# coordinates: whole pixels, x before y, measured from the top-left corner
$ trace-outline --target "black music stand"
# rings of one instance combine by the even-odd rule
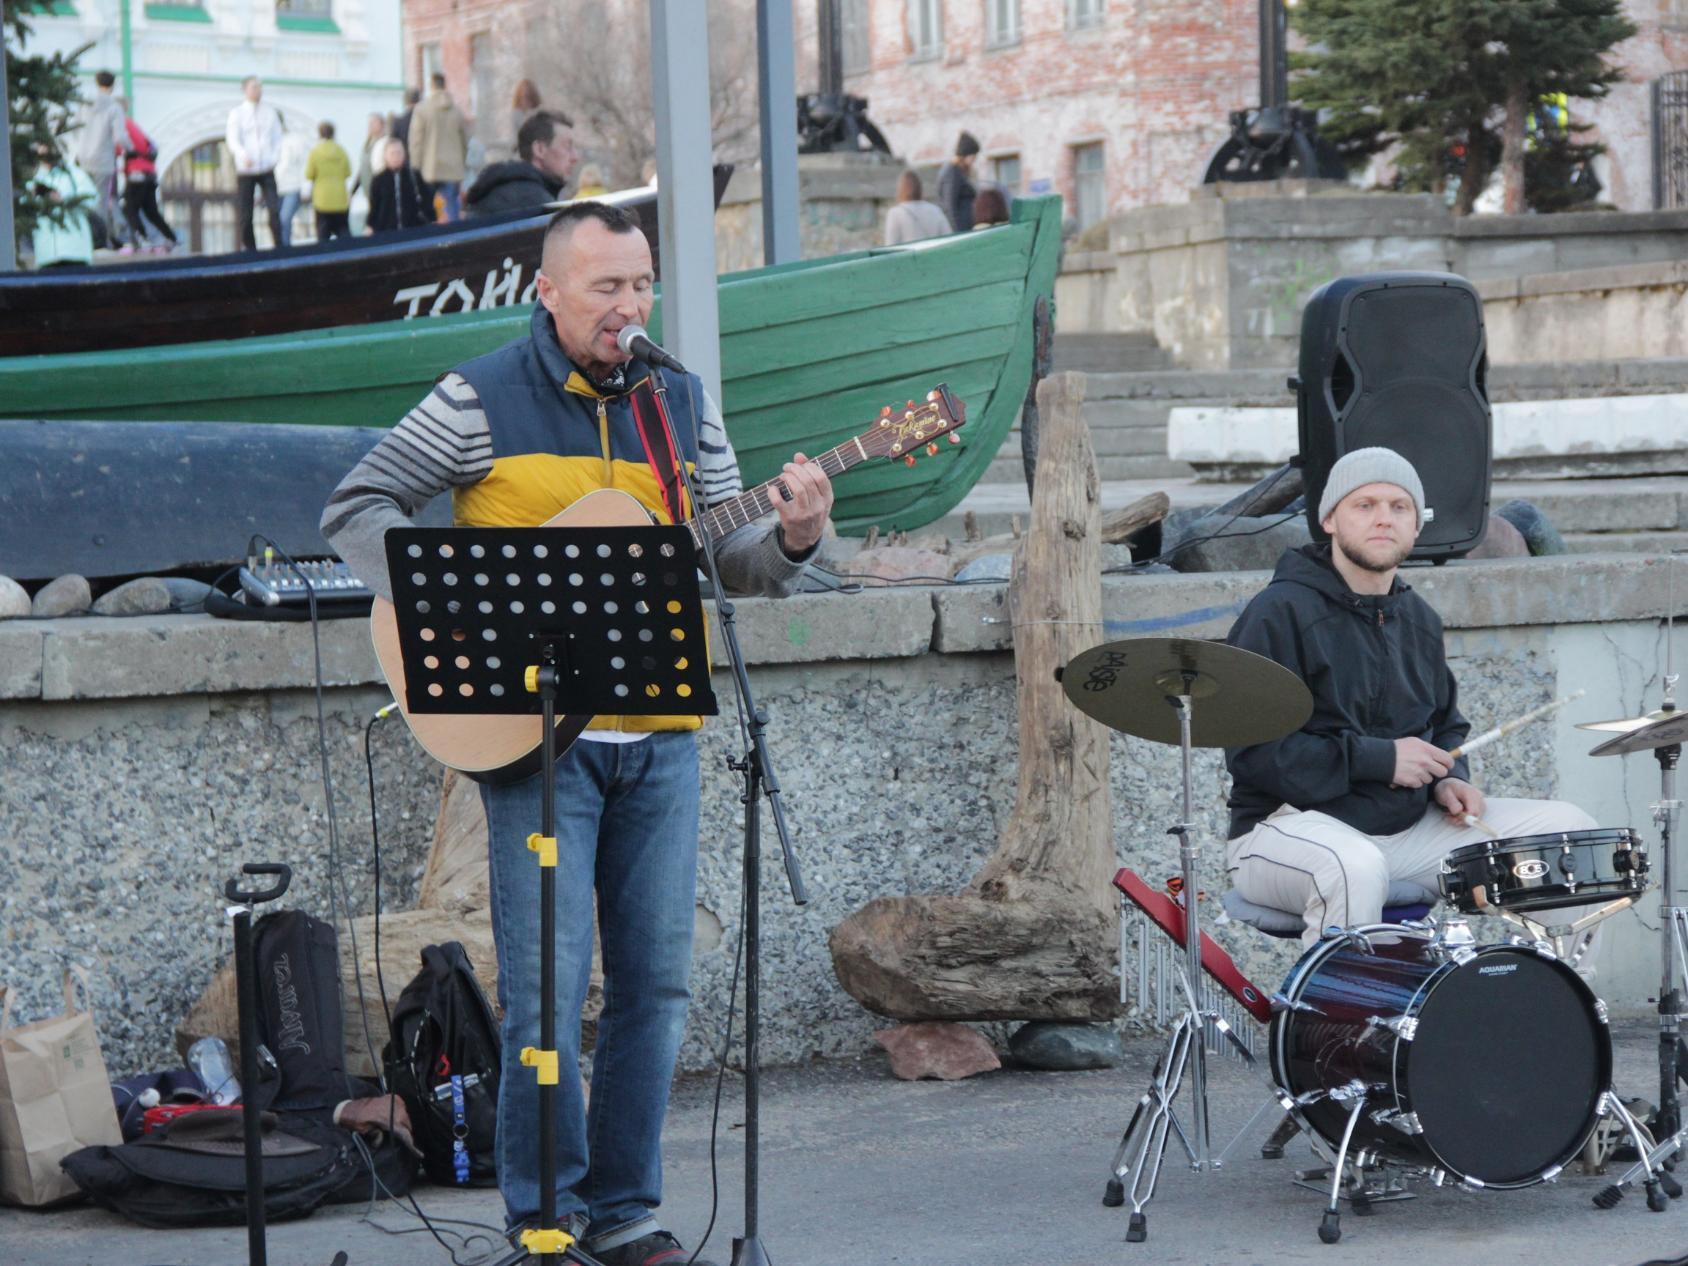
[[[541,1046],[521,1051],[521,1063],[534,1068],[539,1085],[540,1226],[521,1233],[521,1246],[505,1263],[553,1256],[585,1266],[598,1266],[556,1222],[555,1157],[555,1092],[559,1074],[555,1006],[555,779],[557,715],[714,715],[719,711],[710,685],[695,543],[684,526],[571,528],[405,528],[388,531],[385,541],[407,687],[407,707],[414,713],[541,715],[541,828],[527,840],[541,867],[540,930]]]

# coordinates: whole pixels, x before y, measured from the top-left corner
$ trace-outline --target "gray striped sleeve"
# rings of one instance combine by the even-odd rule
[[[715,547],[724,587],[736,593],[780,597],[794,593],[816,549],[812,548],[799,559],[788,557],[781,543],[777,515],[772,513],[757,522],[735,528],[718,539]],[[698,470],[705,502],[712,507],[744,492],[741,473],[718,406],[706,391],[702,396]]]
[[[457,374],[448,374],[348,474],[331,494],[320,521],[323,536],[354,572],[382,596],[391,597],[383,540],[389,528],[406,526],[435,497],[451,488],[466,486],[484,479],[492,467],[491,437],[484,412],[472,387]]]

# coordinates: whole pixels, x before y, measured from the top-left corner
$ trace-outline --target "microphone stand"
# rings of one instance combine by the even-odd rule
[[[741,711],[746,723],[748,750],[740,760],[728,759],[728,767],[744,777],[740,800],[744,808],[743,886],[746,950],[745,981],[745,1127],[744,1234],[735,1240],[731,1266],[770,1266],[758,1232],[759,1205],[760,867],[760,803],[766,796],[780,844],[789,885],[795,905],[805,905],[808,897],[786,824],[780,789],[765,742],[767,714],[756,706],[737,632],[734,605],[726,597],[720,576],[713,538],[699,516],[706,507],[695,473],[688,469],[667,406],[667,387],[658,368],[650,365],[657,408],[684,482],[720,621]]]

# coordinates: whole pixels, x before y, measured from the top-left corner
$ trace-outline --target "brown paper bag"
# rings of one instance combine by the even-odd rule
[[[61,1157],[88,1145],[121,1143],[121,1131],[91,1011],[76,1004],[75,981],[81,979],[85,999],[89,996],[87,972],[73,966],[64,975],[65,1011],[63,1015],[8,1029],[12,996],[0,985],[0,1200],[21,1205],[44,1205],[76,1194],[78,1188],[60,1168]]]

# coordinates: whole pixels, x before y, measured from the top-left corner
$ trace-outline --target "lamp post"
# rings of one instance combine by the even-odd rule
[[[1316,115],[1288,104],[1287,11],[1297,0],[1259,0],[1259,78],[1260,106],[1230,113],[1231,134],[1218,148],[1208,165],[1202,182],[1275,180],[1287,177],[1343,179],[1347,173],[1339,157],[1316,136]]]

